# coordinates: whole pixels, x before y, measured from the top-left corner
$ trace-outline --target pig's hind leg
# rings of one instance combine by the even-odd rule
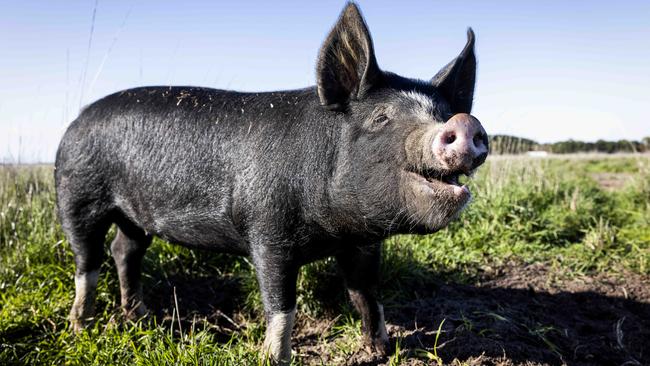
[[[387,355],[390,351],[390,346],[385,324],[383,309],[382,305],[378,302],[377,297],[381,255],[380,244],[365,246],[355,246],[336,256],[337,263],[343,274],[348,292],[352,303],[361,316],[362,320],[362,332],[365,346],[383,356]]]
[[[75,274],[74,278],[75,288],[75,296],[70,313],[70,321],[72,330],[77,333],[90,325],[94,319],[94,305],[100,268],[104,258],[104,248],[105,236],[111,224],[106,215],[102,213],[102,209],[91,203],[86,205],[72,204],[60,197],[59,201],[60,215],[62,226],[74,254],[75,266]]]
[[[151,236],[146,234],[143,230],[123,217],[117,220],[118,229],[117,234],[111,245],[111,254],[115,262],[120,283],[121,305],[123,311],[126,318],[130,320],[136,320],[143,317],[147,314],[147,310],[143,302],[143,297],[141,279],[141,272],[142,260],[146,251],[152,240]]]

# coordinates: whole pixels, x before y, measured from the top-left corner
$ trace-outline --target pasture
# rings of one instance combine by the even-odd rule
[[[590,155],[586,154],[537,159],[524,157],[492,157],[469,183],[475,199],[458,220],[439,233],[426,236],[396,236],[384,242],[382,289],[389,334],[395,353],[388,359],[375,359],[359,348],[360,322],[347,300],[336,267],[328,259],[303,268],[298,285],[298,317],[293,336],[294,364],[338,364],[435,365],[650,364],[650,155]],[[106,256],[99,282],[95,327],[77,336],[69,331],[67,317],[74,293],[72,254],[56,220],[52,166],[0,166],[0,364],[133,365],[232,365],[264,364],[257,354],[264,335],[262,308],[251,264],[244,258],[186,249],[155,239],[144,260],[144,299],[154,316],[136,323],[121,322],[117,274],[107,249],[114,231],[107,237]]]

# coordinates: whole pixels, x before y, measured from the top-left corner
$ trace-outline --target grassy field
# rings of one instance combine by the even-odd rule
[[[360,323],[347,301],[337,271],[329,259],[303,268],[299,282],[299,315],[293,338],[295,364],[387,364],[391,365],[568,364],[650,364],[650,349],[645,347],[650,335],[650,156],[613,157],[585,155],[534,159],[522,157],[494,157],[470,183],[475,201],[451,227],[431,236],[397,236],[385,242],[383,268],[383,299],[394,356],[378,360],[359,349]],[[120,320],[117,276],[111,259],[105,260],[99,282],[96,326],[77,336],[68,331],[67,315],[73,298],[73,257],[56,219],[52,168],[48,166],[0,167],[0,365],[27,364],[201,365],[263,364],[257,353],[264,331],[260,301],[250,263],[246,259],[186,249],[155,240],[145,259],[145,300],[155,316],[146,321],[126,324]]]

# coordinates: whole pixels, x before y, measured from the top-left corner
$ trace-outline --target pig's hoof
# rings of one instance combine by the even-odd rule
[[[368,354],[381,357],[382,358],[389,356],[391,353],[391,346],[388,339],[383,338],[379,338],[371,339],[365,338],[363,342],[363,348]]]
[[[267,364],[275,366],[289,366],[291,363],[291,351],[278,352],[271,349],[268,347],[270,346],[265,343],[262,349],[262,354],[263,364]]]
[[[149,316],[149,312],[145,305],[143,304],[139,304],[139,305],[132,308],[123,308],[123,313],[126,320],[135,322],[144,318],[148,318]]]
[[[372,348],[375,353],[376,354],[383,357],[390,355],[391,351],[391,346],[388,340],[387,339],[377,338],[372,341]]]
[[[70,329],[71,329],[73,333],[78,334],[85,330],[86,329],[91,325],[91,321],[83,319],[71,319],[70,322]]]
[[[276,356],[274,356],[267,351],[262,353],[262,364],[266,365],[279,366],[288,366],[292,363],[290,358],[283,358]]]

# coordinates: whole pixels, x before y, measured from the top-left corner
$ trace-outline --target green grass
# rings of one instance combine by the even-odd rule
[[[103,264],[98,291],[96,325],[89,331],[75,337],[67,328],[67,316],[73,297],[73,262],[71,253],[55,217],[52,169],[46,165],[25,167],[0,167],[0,364],[70,364],[201,365],[264,364],[257,351],[263,336],[262,311],[252,269],[247,259],[190,250],[155,240],[145,259],[145,300],[192,279],[205,279],[201,284],[214,282],[216,292],[220,283],[230,283],[238,328],[217,328],[212,317],[175,308],[173,303],[163,302],[163,313],[169,315],[151,323],[122,324],[119,320],[117,276],[110,259]],[[476,199],[458,220],[438,234],[424,236],[402,235],[387,240],[384,247],[383,277],[384,303],[386,307],[396,306],[406,298],[416,298],[420,289],[438,279],[473,284],[485,268],[539,262],[547,263],[564,275],[604,272],[650,274],[650,160],[646,157],[605,158],[590,156],[564,157],[547,159],[511,158],[492,159],[469,184]],[[323,338],[336,341],[332,351],[342,355],[354,353],[360,335],[358,318],[351,311],[331,260],[325,260],[303,268],[299,282],[299,305],[301,313],[314,317],[331,317],[342,314]],[[625,186],[615,190],[601,189],[593,173],[623,173],[630,176]],[[180,326],[170,317],[177,316],[177,310],[186,315]],[[402,358],[395,357],[390,364],[401,364]]]

